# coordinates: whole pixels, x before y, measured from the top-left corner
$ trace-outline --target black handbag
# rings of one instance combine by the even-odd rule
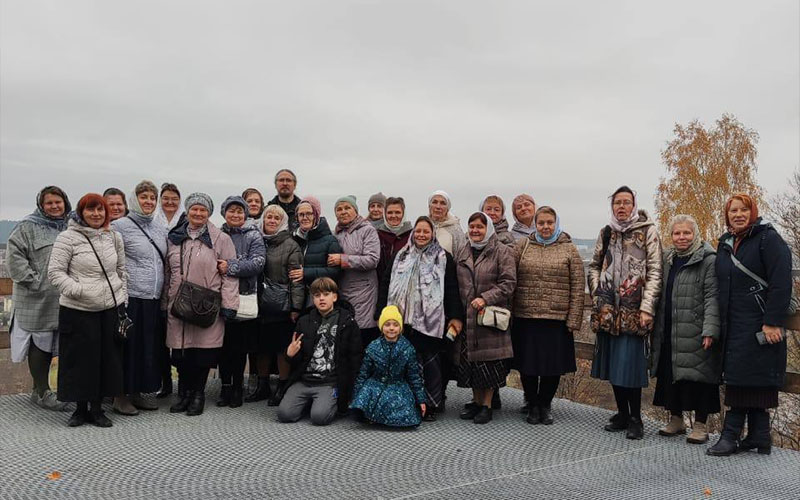
[[[273,313],[286,313],[290,312],[289,285],[277,283],[265,276],[262,281],[259,305],[262,312]]]
[[[219,316],[222,298],[219,291],[203,287],[184,279],[183,262],[183,241],[180,250],[180,260],[181,282],[171,309],[172,315],[186,322],[203,328],[207,328],[213,325]],[[185,271],[187,275],[191,262],[191,255]]]
[[[110,289],[117,313],[118,317],[118,324],[116,334],[116,338],[121,341],[126,341],[128,337],[128,332],[133,326],[132,320],[128,317],[126,309],[118,304],[111,282],[99,256],[90,239],[86,234],[83,234],[93,251],[96,257]]]

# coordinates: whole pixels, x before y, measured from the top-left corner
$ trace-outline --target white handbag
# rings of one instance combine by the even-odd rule
[[[487,306],[478,312],[477,319],[477,324],[481,326],[493,328],[504,332],[508,330],[511,316],[511,312],[507,309],[497,306]]]
[[[236,318],[238,320],[250,320],[258,318],[258,303],[257,294],[243,295],[240,294],[239,299],[239,307],[237,311]]]

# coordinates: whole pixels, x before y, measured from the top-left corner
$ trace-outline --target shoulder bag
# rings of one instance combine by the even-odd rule
[[[184,278],[183,262],[184,246],[181,241],[180,252],[180,264],[181,282],[170,312],[176,317],[186,322],[203,328],[207,328],[214,324],[219,315],[221,306],[221,295],[219,291],[210,289],[191,282]],[[186,269],[187,276],[191,262],[191,254]]]
[[[99,256],[90,239],[86,234],[81,233],[85,237],[97,259],[106,280],[109,286],[118,316],[118,327],[116,333],[117,339],[123,341],[127,340],[128,332],[133,325],[133,323],[127,315],[126,309],[118,304],[111,282]]]

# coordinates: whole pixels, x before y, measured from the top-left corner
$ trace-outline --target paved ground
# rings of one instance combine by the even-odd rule
[[[165,408],[136,417],[110,415],[115,425],[110,430],[87,426],[73,430],[65,426],[68,415],[44,412],[31,406],[25,395],[0,396],[0,499],[133,499],[312,498],[549,499],[800,499],[800,452],[776,449],[770,457],[748,453],[727,458],[705,457],[705,446],[691,446],[681,439],[667,439],[655,435],[655,424],[648,424],[644,441],[630,441],[600,429],[611,412],[566,401],[554,402],[555,426],[528,426],[516,410],[522,402],[519,390],[503,389],[504,410],[495,413],[495,420],[484,427],[457,419],[456,408],[467,401],[469,392],[450,388],[450,410],[440,420],[411,431],[392,431],[344,420],[327,427],[312,427],[306,420],[292,426],[275,422],[275,410],[259,403],[232,410],[210,406],[205,414],[197,418],[168,414]],[[56,480],[46,477],[55,470],[62,475]]]

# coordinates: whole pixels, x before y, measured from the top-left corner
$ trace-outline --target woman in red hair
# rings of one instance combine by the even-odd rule
[[[110,427],[113,423],[101,412],[102,397],[120,395],[123,390],[122,344],[118,336],[119,310],[124,311],[127,298],[124,246],[121,236],[108,228],[111,216],[108,205],[101,195],[90,193],[81,198],[68,224],[67,230],[59,234],[53,246],[48,271],[50,282],[60,291],[58,400],[68,402],[77,402],[77,409],[69,420],[68,426],[75,427],[88,422],[100,427]]]
[[[725,404],[729,407],[719,441],[706,451],[708,455],[722,456],[745,450],[756,449],[762,454],[769,454],[771,450],[770,426],[768,409],[778,407],[778,390],[783,386],[787,360],[787,347],[784,327],[792,293],[791,266],[791,254],[788,246],[775,229],[759,217],[757,203],[747,194],[735,194],[727,201],[723,215],[728,231],[720,237],[715,268],[719,286],[719,299],[721,326],[721,335],[724,340],[723,353],[723,381],[726,387]],[[746,418],[748,422],[748,435],[743,441],[738,442]]]

